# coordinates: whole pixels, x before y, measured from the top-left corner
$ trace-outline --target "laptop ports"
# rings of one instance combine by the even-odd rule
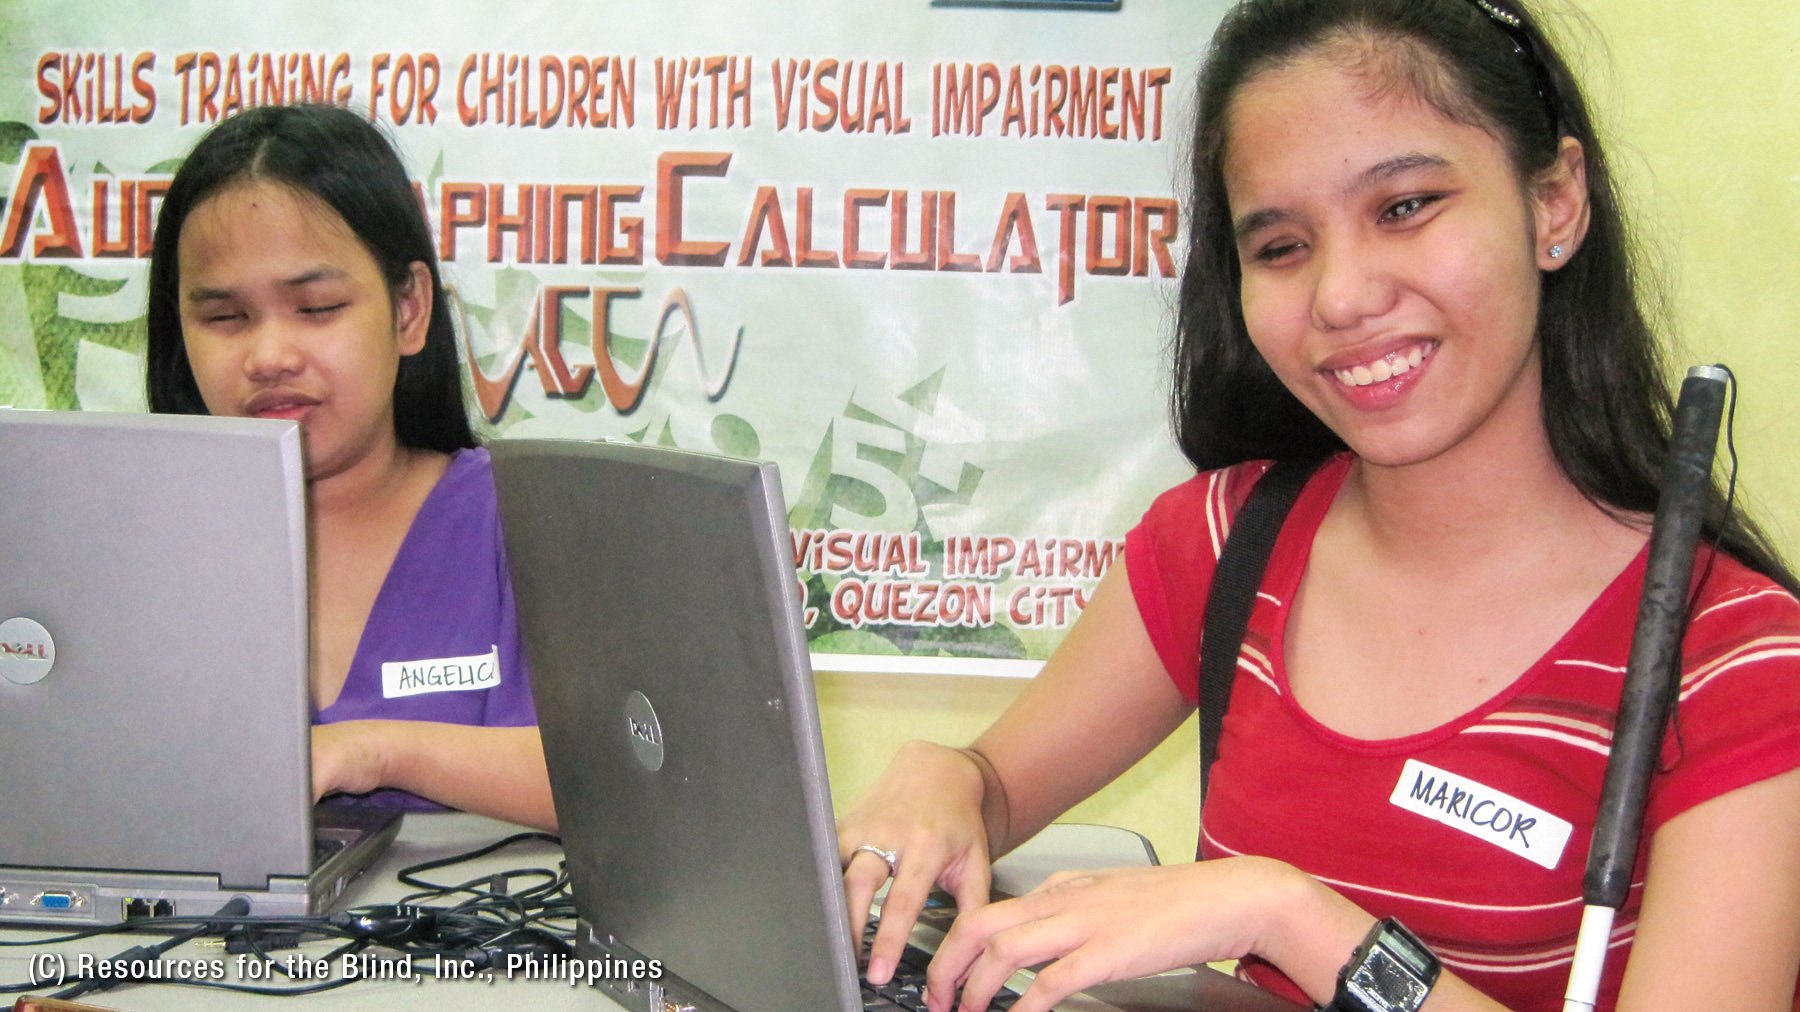
[[[44,888],[44,883],[36,882],[0,879],[0,917],[15,920],[24,920],[40,915],[48,915],[59,920],[65,918],[73,919],[88,916],[95,907],[98,891],[94,885],[70,884],[63,888]]]
[[[56,890],[40,892],[33,900],[33,905],[43,910],[51,912],[73,912],[81,905],[79,895],[73,892]]]
[[[123,901],[122,912],[125,920],[169,917],[174,915],[174,906],[171,900],[163,899],[128,898]]]

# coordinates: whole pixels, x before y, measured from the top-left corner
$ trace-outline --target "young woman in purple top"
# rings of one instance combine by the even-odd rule
[[[148,396],[152,411],[293,419],[300,422],[307,467],[312,626],[313,766],[315,795],[361,795],[367,803],[414,808],[453,807],[547,828],[555,821],[503,557],[487,455],[478,447],[464,409],[454,335],[427,225],[397,153],[378,129],[352,112],[323,105],[249,109],[214,128],[187,157],[162,201],[151,259],[148,313]]]

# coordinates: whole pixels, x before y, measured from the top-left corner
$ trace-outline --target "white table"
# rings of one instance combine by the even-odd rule
[[[618,1012],[622,1007],[589,986],[495,971],[484,979],[451,981],[421,975],[413,980],[365,980],[303,997],[269,997],[174,985],[129,984],[79,997],[83,1003],[132,1012],[288,1007],[297,1010],[429,1009],[433,1012],[485,1012],[497,1008]],[[346,889],[340,908],[392,902],[413,891],[394,877],[401,868],[466,852],[523,831],[509,824],[463,813],[408,814],[396,841],[371,870]],[[1141,837],[1118,828],[1070,824],[1054,826],[996,865],[995,884],[1006,892],[1020,893],[1054,870],[1148,864],[1151,856]],[[1109,985],[1143,1012],[1207,1009],[1281,1012],[1297,1007],[1275,1000],[1226,976],[1204,969],[1148,984]],[[81,953],[108,958],[135,944],[150,944],[158,936],[114,934],[45,946],[0,948],[0,983],[32,980],[32,959],[48,953],[73,963]],[[510,846],[497,854],[423,874],[431,882],[450,883],[527,867],[554,868],[562,853],[555,845],[534,841]],[[226,953],[216,940],[195,940],[170,951],[165,957],[223,961],[229,980],[239,981],[237,956]],[[307,943],[295,952],[316,960],[340,943],[330,940]],[[15,939],[51,934],[20,929],[0,929],[0,938]],[[60,989],[52,983],[33,992],[43,997]],[[283,978],[248,982],[281,985]]]
[[[79,997],[78,1001],[128,1012],[286,1007],[295,1011],[416,1008],[444,1012],[482,1012],[509,1007],[590,1012],[615,1012],[621,1008],[592,988],[544,979],[509,978],[497,971],[490,981],[451,981],[422,976],[413,980],[362,980],[337,989],[299,997],[266,997],[201,988],[156,984],[129,984]],[[413,891],[396,880],[395,872],[408,866],[469,851],[525,830],[507,823],[460,813],[430,814],[407,814],[398,837],[379,861],[346,889],[339,907],[392,902]],[[101,935],[86,940],[30,949],[0,948],[0,980],[9,983],[31,980],[31,956],[45,952],[58,954],[72,962],[81,952],[107,958],[135,944],[151,944],[157,936],[138,933]],[[449,883],[524,867],[556,868],[561,848],[541,841],[513,845],[497,854],[423,874],[429,881]],[[216,940],[195,940],[170,951],[164,958],[223,960],[229,981],[282,986],[282,977],[246,981],[236,973],[238,956],[226,953]],[[326,939],[275,955],[302,954],[316,960],[341,943]],[[51,933],[11,929],[0,931],[0,937],[14,938]],[[33,993],[46,996],[60,988],[48,985]]]

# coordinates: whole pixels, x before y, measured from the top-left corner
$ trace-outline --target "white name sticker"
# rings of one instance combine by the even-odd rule
[[[387,662],[382,665],[383,695],[389,699],[441,692],[486,690],[502,684],[497,645],[488,654],[463,657]]]
[[[1569,822],[1490,787],[1409,758],[1390,797],[1390,803],[1463,832],[1518,855],[1552,871],[1559,863],[1573,828]]]

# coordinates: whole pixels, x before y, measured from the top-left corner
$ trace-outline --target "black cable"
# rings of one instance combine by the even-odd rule
[[[527,832],[509,836],[473,851],[419,863],[400,869],[395,876],[403,884],[427,891],[452,889],[416,878],[419,873],[483,857],[516,843],[528,841],[538,841],[547,842],[560,847],[561,839],[557,835],[541,832]]]
[[[490,946],[524,929],[542,925],[568,943],[573,942],[575,912],[564,863],[554,871],[541,868],[519,869],[496,875],[488,875],[453,884],[423,880],[421,873],[487,855],[519,842],[540,841],[560,845],[560,838],[551,834],[531,832],[508,837],[472,852],[412,865],[397,872],[398,880],[420,891],[403,898],[401,903],[417,905],[430,900],[458,896],[466,897],[440,917],[438,940],[471,948]],[[509,887],[512,880],[524,876],[541,877],[542,883],[522,890]],[[553,923],[567,920],[567,926]]]

